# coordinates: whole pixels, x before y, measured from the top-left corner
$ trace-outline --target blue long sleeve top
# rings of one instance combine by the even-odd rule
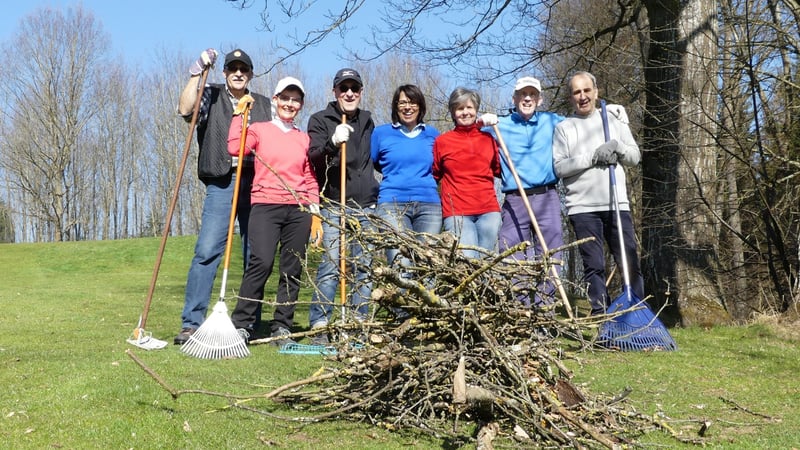
[[[553,134],[557,124],[564,120],[563,116],[550,112],[536,111],[529,120],[525,121],[517,112],[513,112],[510,116],[500,117],[498,127],[511,157],[515,169],[525,189],[555,184],[559,180],[554,170],[552,149],[553,141]],[[517,192],[518,188],[504,153],[500,151],[501,161],[502,182],[501,189],[503,193]],[[484,128],[497,138],[492,127]]]
[[[433,154],[433,143],[439,133],[434,127],[421,124],[411,133],[406,133],[400,124],[385,124],[375,128],[371,140],[371,156],[376,169],[384,175],[379,187],[378,203],[403,202],[416,202],[441,203],[437,188],[437,184],[432,174]]]

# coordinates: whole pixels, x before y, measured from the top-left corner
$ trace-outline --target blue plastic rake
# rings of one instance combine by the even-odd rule
[[[285,354],[306,355],[323,355],[321,356],[336,355],[338,352],[337,347],[332,345],[319,345],[309,344],[289,343],[291,344],[286,344],[279,349],[279,353]],[[357,342],[349,342],[348,345],[350,350],[358,350],[364,347],[364,344]]]
[[[677,350],[677,345],[663,324],[656,316],[645,302],[638,297],[631,289],[621,223],[619,202],[617,193],[615,171],[616,165],[612,163],[609,167],[610,179],[610,188],[615,209],[624,284],[623,291],[611,304],[605,313],[610,314],[623,313],[601,324],[597,343],[601,346],[622,351],[639,351],[654,350],[670,351]],[[609,141],[610,137],[605,100],[600,101],[605,141]]]
[[[332,346],[291,343],[290,344],[286,344],[279,349],[279,353],[285,354],[308,355],[324,355],[322,356],[335,355],[338,353],[336,347]]]
[[[677,345],[663,324],[648,306],[646,302],[641,300],[626,286],[623,293],[613,301],[607,310],[607,314],[623,313],[602,324],[597,342],[601,346],[622,351],[672,351],[677,350]]]

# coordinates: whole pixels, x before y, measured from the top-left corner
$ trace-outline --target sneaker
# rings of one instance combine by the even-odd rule
[[[326,346],[330,345],[330,341],[327,332],[324,332],[311,336],[310,341],[311,345],[320,346]]]
[[[271,335],[272,338],[278,338],[282,337],[283,338],[272,341],[271,340],[271,344],[278,347],[283,347],[289,344],[295,344],[295,341],[287,336],[291,334],[290,330],[283,327],[279,327],[278,329],[274,331]]]
[[[253,329],[247,328],[237,328],[238,333],[247,345],[249,345],[251,339],[255,339],[255,334]]]
[[[325,332],[320,332],[310,337],[310,341],[311,345],[328,346],[330,342],[327,331]],[[324,328],[327,328],[328,324],[327,321],[319,321],[312,324],[311,329],[312,331],[317,330]]]
[[[182,329],[180,333],[174,338],[174,345],[182,345],[188,341],[192,334],[196,332],[195,328],[186,327]]]

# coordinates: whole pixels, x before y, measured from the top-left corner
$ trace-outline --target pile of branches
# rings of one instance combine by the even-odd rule
[[[574,350],[583,350],[592,343],[584,341],[584,331],[597,325],[597,319],[569,320],[559,318],[560,300],[546,307],[524,308],[519,300],[520,295],[534,296],[537,287],[550,273],[548,264],[560,261],[518,261],[511,256],[532,243],[526,241],[501,254],[483,251],[480,259],[465,258],[454,236],[395,232],[377,217],[370,218],[374,228],[366,230],[352,224],[346,228],[347,239],[357,239],[374,251],[369,270],[376,315],[369,322],[334,322],[327,331],[339,336],[336,354],[328,357],[333,362],[314,377],[278,390],[272,398],[316,413],[315,420],[331,418],[364,421],[390,429],[412,429],[457,443],[475,439],[480,447],[489,448],[495,438],[515,441],[513,445],[595,447],[613,448],[630,442],[633,437],[646,430],[667,425],[620,406],[627,393],[609,399],[591,398],[570,381],[572,374],[562,361],[566,353],[559,345],[567,341]],[[390,248],[399,249],[403,258],[390,263],[379,256]]]

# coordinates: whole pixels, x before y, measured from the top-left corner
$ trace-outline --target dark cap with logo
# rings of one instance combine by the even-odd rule
[[[241,62],[249,66],[252,71],[253,65],[249,55],[240,49],[235,49],[227,54],[225,58],[225,68],[227,68],[230,63],[237,62]]]
[[[336,74],[333,81],[333,87],[337,86],[342,82],[348,80],[353,80],[363,87],[363,83],[359,73],[355,69],[345,68],[339,70]]]

